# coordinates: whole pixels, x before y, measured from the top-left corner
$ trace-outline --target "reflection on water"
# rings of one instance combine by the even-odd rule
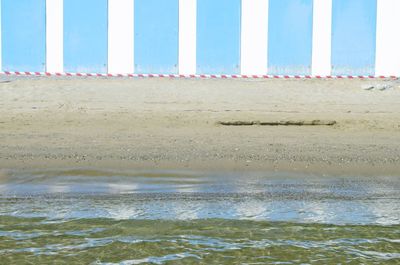
[[[10,173],[0,177],[0,263],[9,264],[52,264],[57,261],[69,264],[172,264],[179,262],[183,264],[335,264],[342,263],[399,264],[400,257],[400,177],[326,177],[260,173],[232,174],[157,173],[143,173],[137,174],[88,171]]]
[[[0,182],[0,214],[21,217],[43,217],[51,219],[103,218],[122,219],[158,219],[181,220],[219,218],[217,219],[241,219],[274,221],[311,222],[333,224],[375,224],[386,225],[399,224],[400,216],[400,179],[395,177],[336,177],[292,176],[265,174],[223,175],[215,174],[205,175],[183,174],[148,174],[118,174],[95,172],[72,171],[70,172],[38,172],[34,174],[11,174]]]

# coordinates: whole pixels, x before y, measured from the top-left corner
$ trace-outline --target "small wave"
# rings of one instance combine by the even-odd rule
[[[163,264],[169,261],[176,261],[181,260],[187,258],[193,258],[198,260],[202,259],[198,256],[193,254],[187,253],[179,253],[177,254],[172,254],[159,257],[154,256],[146,258],[141,259],[127,260],[115,263],[103,263],[99,261],[92,263],[92,265],[128,265],[147,264],[149,263],[154,264]]]
[[[0,221],[3,225],[0,230],[0,253],[5,264],[18,263],[18,259],[29,259],[33,263],[50,264],[62,261],[71,264],[139,264],[143,263],[162,264],[179,260],[195,264],[208,264],[212,261],[221,264],[244,263],[265,263],[276,264],[280,262],[299,263],[337,263],[341,261],[360,263],[374,263],[399,260],[398,245],[398,236],[400,232],[400,226],[342,225],[332,225],[217,219],[184,221],[174,220],[131,220],[89,219],[71,220],[60,223],[48,222],[43,219],[8,218],[0,217]]]

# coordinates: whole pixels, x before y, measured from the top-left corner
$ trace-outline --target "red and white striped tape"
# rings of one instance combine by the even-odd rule
[[[137,78],[179,78],[206,79],[397,79],[400,77],[394,76],[369,76],[361,75],[359,76],[351,75],[319,76],[319,75],[314,76],[312,75],[244,75],[208,74],[195,74],[191,75],[173,74],[122,74],[100,73],[60,73],[38,72],[29,72],[9,71],[0,72],[0,75],[11,76],[32,76],[63,77],[114,77]]]

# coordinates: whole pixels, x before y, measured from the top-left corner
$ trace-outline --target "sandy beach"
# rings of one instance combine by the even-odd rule
[[[119,170],[176,170],[283,171],[322,174],[363,175],[398,175],[400,171],[400,82],[396,80],[224,80],[156,79],[54,79],[49,78],[29,79],[2,79],[0,85],[0,170],[69,169],[73,168]]]

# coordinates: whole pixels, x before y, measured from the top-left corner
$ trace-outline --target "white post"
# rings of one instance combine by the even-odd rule
[[[331,43],[332,21],[332,0],[314,0],[313,13],[313,32],[312,65],[312,75],[327,76],[331,75]]]
[[[197,0],[179,0],[179,60],[179,74],[185,75],[196,74],[196,50],[197,32],[196,28],[197,10]]]
[[[64,71],[63,68],[63,0],[46,0],[46,71],[53,73],[60,73]]]
[[[134,0],[109,0],[108,5],[108,73],[134,73]]]
[[[2,1],[0,0],[0,72],[2,72],[2,27],[1,20],[2,16],[1,15],[1,11]]]
[[[241,74],[246,75],[262,75],[267,73],[268,58],[268,20],[269,0],[242,0],[242,10],[241,33]]]
[[[376,75],[391,76],[389,75],[400,76],[400,39],[398,34],[400,23],[400,0],[377,0],[377,25],[376,48]]]

